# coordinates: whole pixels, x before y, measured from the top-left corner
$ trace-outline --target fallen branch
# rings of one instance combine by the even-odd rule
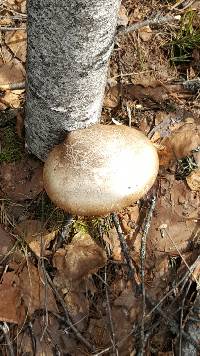
[[[129,249],[124,237],[124,235],[122,231],[118,217],[116,213],[112,213],[111,215],[117,232],[123,254],[127,264],[128,268],[129,272],[128,270],[129,277],[132,281],[132,286],[134,293],[138,292],[136,290],[137,284],[134,277],[135,271],[132,261],[129,254]]]
[[[134,32],[144,27],[149,26],[158,26],[162,24],[179,21],[180,20],[180,16],[168,15],[163,16],[157,15],[154,18],[142,21],[127,27],[128,28],[123,29],[119,29],[119,34],[125,33]]]
[[[45,269],[46,278],[48,283],[52,289],[57,299],[61,305],[63,309],[67,323],[72,330],[75,334],[78,340],[84,344],[87,348],[93,352],[95,352],[95,348],[90,342],[86,340],[83,336],[78,330],[72,322],[71,320],[68,312],[64,301],[54,284],[51,279],[47,271]]]
[[[6,342],[9,352],[9,355],[11,356],[15,356],[15,355],[14,351],[13,346],[10,339],[9,334],[10,333],[8,325],[6,322],[3,322],[3,325],[0,325],[0,329],[1,329],[4,335]]]
[[[172,333],[174,333],[177,335],[179,335],[179,326],[177,322],[168,317],[160,307],[157,307],[156,309],[158,313],[166,322],[170,327]],[[185,332],[186,331],[182,331],[182,335],[187,342],[193,345],[196,350],[200,351],[200,346],[196,341],[190,334]],[[146,298],[151,306],[154,306],[154,303],[149,296],[146,296]]]
[[[26,27],[14,27],[4,26],[0,26],[0,31],[11,31],[22,30],[26,30]]]
[[[141,346],[140,355],[144,355],[145,343],[145,332],[144,334],[145,328],[145,322],[146,302],[145,279],[145,266],[146,248],[146,244],[148,232],[150,227],[154,209],[155,209],[156,201],[156,195],[154,195],[151,200],[150,206],[147,213],[146,217],[144,221],[143,231],[141,239],[140,259],[141,263],[141,271],[140,269],[141,277],[142,297],[142,303],[143,301],[142,310],[141,333]]]

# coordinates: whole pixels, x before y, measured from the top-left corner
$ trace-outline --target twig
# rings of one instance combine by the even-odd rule
[[[141,238],[140,261],[141,259],[141,277],[142,295],[142,299],[143,303],[142,307],[142,311],[141,332],[141,347],[140,354],[143,355],[144,351],[145,344],[144,325],[145,321],[146,303],[145,282],[145,266],[146,248],[146,244],[148,232],[150,227],[154,209],[155,209],[156,201],[156,195],[154,195],[151,200],[151,203],[144,222],[143,232]]]
[[[132,261],[129,254],[129,249],[124,237],[124,235],[121,228],[118,217],[116,213],[112,213],[111,215],[117,232],[123,254],[127,264],[129,272],[129,276],[133,283],[132,282],[132,287],[135,294],[137,291],[136,289],[137,285],[135,281],[134,275],[135,271]]]
[[[161,229],[160,227],[160,232],[163,239],[164,237],[165,232],[167,236],[170,240],[175,248],[179,254],[179,255],[190,272],[191,272],[190,267],[184,257],[181,253],[178,247],[166,229],[167,228],[162,227]],[[200,284],[196,277],[193,274],[193,278],[197,284],[198,288],[200,288]]]
[[[45,276],[45,282],[46,280],[52,289],[57,299],[61,305],[65,314],[66,322],[75,334],[78,340],[84,344],[87,348],[93,352],[95,352],[95,347],[83,337],[83,336],[78,330],[72,322],[69,315],[66,305],[62,297],[58,291],[56,287],[50,277],[45,267],[44,265],[43,270],[43,272]],[[39,258],[38,257],[32,249],[31,249],[29,245],[28,248],[30,251],[33,257],[39,262]]]
[[[83,336],[78,330],[75,326],[70,319],[69,313],[68,312],[64,301],[51,279],[47,271],[45,269],[46,278],[54,293],[56,297],[60,303],[63,309],[67,323],[72,330],[75,334],[79,341],[83,343],[87,348],[93,352],[95,352],[95,347],[83,337]]]
[[[178,336],[179,334],[179,326],[177,322],[169,318],[160,307],[157,307],[156,309],[158,313],[167,323],[169,325],[172,332],[177,334]],[[200,351],[200,347],[199,345],[192,336],[184,331],[182,331],[182,334],[185,340],[192,344],[198,351]],[[153,306],[154,306],[154,303],[149,296],[146,295],[146,298],[149,304]]]
[[[70,214],[65,214],[64,219],[64,221],[63,226],[62,226],[60,231],[57,236],[55,245],[53,249],[55,251],[62,246],[64,242],[66,242],[67,239],[69,235],[71,226],[74,220],[72,215]]]
[[[107,283],[107,268],[105,265],[105,272],[104,277],[105,285],[106,301],[108,314],[110,326],[111,334],[111,339],[114,351],[116,356],[118,356],[119,355],[118,350],[116,346],[115,330],[114,329],[113,323],[111,310],[109,297]]]
[[[153,306],[151,310],[147,315],[146,313],[145,320],[146,320],[151,316],[164,301],[169,295],[171,295],[174,290],[175,289],[186,279],[188,278],[199,262],[200,260],[200,256],[198,256],[198,257],[194,263],[190,266],[190,273],[188,270],[185,274],[181,279],[179,282],[177,282],[175,286],[158,302],[160,303],[154,304],[151,300],[150,303]],[[121,347],[127,339],[129,337],[134,334],[135,336],[135,331],[134,329],[119,342],[117,344],[118,347]],[[111,346],[95,354],[94,356],[99,356],[103,355],[109,351],[112,350],[112,346]],[[145,334],[145,343],[149,335],[149,332],[146,336]],[[136,336],[139,336],[140,331],[139,331]]]
[[[167,293],[151,310],[145,317],[145,319],[149,318],[156,310],[166,299],[166,298],[170,296],[174,290],[175,289],[186,280],[191,275],[198,264],[199,264],[200,260],[200,256],[199,255],[195,262],[191,265],[189,271],[186,272],[184,276],[183,276],[179,282],[177,282],[175,286],[168,292]]]
[[[9,31],[22,30],[26,30],[26,27],[14,27],[4,26],[0,26],[0,31]]]
[[[182,110],[179,109],[179,113],[178,114],[175,118],[171,117],[168,118],[164,120],[153,128],[148,134],[148,138],[151,139],[153,136],[155,132],[159,132],[161,137],[167,137],[171,134],[170,127],[176,124],[176,123],[180,123],[184,118],[184,116]]]
[[[182,11],[191,6],[195,1],[196,0],[180,0],[179,2],[175,2],[177,3],[171,7],[171,11],[175,9],[180,11]]]
[[[142,21],[127,27],[128,28],[123,29],[119,29],[119,34],[133,32],[138,30],[146,26],[157,26],[166,23],[178,21],[180,20],[180,17],[178,16],[166,15],[164,16],[156,15],[154,18]]]
[[[193,336],[193,337],[199,345],[200,343],[200,335],[199,331],[200,321],[200,291],[198,290],[192,309],[190,309],[189,314],[187,317],[188,318],[187,322],[185,326],[187,330],[188,333]],[[199,356],[200,353],[192,347],[191,346],[189,343],[184,340],[184,342],[182,344],[183,355],[188,355]],[[189,319],[188,317],[189,315]]]
[[[187,289],[183,298],[181,307],[180,324],[179,341],[179,356],[182,356],[182,341],[183,325],[183,314],[184,308],[186,297],[187,296],[192,283],[192,281],[191,279],[188,285]]]
[[[22,82],[5,83],[0,83],[0,90],[14,90],[25,89],[25,81],[20,81]]]
[[[21,14],[23,13],[16,15],[0,15],[0,19],[16,20],[22,20],[23,18],[26,19],[27,17],[27,15],[25,14]]]
[[[35,338],[33,334],[33,326],[31,320],[28,324],[28,330],[27,328],[31,341],[32,351],[34,356],[36,355],[36,342]]]
[[[15,355],[11,341],[9,335],[9,328],[7,323],[5,322],[3,322],[3,325],[0,325],[0,329],[2,330],[5,337],[6,343],[8,347],[10,356],[15,356]]]

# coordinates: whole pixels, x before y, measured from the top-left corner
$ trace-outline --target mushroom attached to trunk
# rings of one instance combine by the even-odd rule
[[[44,183],[47,193],[51,199],[57,206],[70,213],[78,215],[91,216],[96,216],[105,215],[111,212],[120,210],[125,207],[130,205],[146,194],[153,184],[157,176],[159,164],[158,157],[156,149],[146,136],[141,132],[133,128],[125,126],[110,126],[98,124],[85,129],[82,129],[70,132],[63,143],[55,147],[50,153],[44,167]]]

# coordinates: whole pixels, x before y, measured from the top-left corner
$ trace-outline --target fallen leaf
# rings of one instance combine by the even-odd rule
[[[117,24],[118,26],[122,26],[126,27],[129,21],[127,14],[127,10],[126,10],[125,6],[121,5],[119,10]]]
[[[39,236],[34,240],[29,243],[29,246],[31,249],[36,255],[36,256],[41,257],[41,255],[44,257],[50,255],[52,252],[49,250],[48,249],[50,245],[51,241],[53,241],[54,240],[56,235],[56,231],[53,231],[53,232]]]
[[[0,26],[8,26],[12,24],[12,18],[7,16],[2,17],[4,18],[0,18]]]
[[[198,263],[193,272],[191,276],[193,281],[196,282],[197,280],[200,285],[200,263]]]
[[[7,90],[1,99],[0,99],[6,106],[7,107],[15,108],[16,109],[20,107],[21,105],[21,100],[20,95],[16,94],[16,92],[8,91]]]
[[[10,84],[14,83],[23,82],[25,79],[25,71],[23,65],[18,61],[11,61],[13,62],[6,63],[0,66],[0,88],[4,88],[4,86]]]
[[[173,255],[178,255],[179,254],[178,250],[182,252],[186,251],[189,246],[189,241],[192,241],[192,232],[195,228],[196,222],[190,219],[190,215],[197,214],[198,209],[197,208],[198,202],[191,201],[189,204],[189,200],[193,198],[188,194],[190,193],[185,186],[184,182],[175,182],[171,186],[170,199],[166,195],[159,198],[157,204],[155,214],[155,218],[153,218],[149,233],[149,239],[150,248],[157,256],[161,256],[166,253]],[[167,228],[167,233],[162,236],[161,233],[160,228],[164,223]]]
[[[182,254],[190,249],[190,245],[193,240],[193,234],[197,226],[196,218],[198,219],[200,201],[196,193],[189,190],[184,181],[175,181],[173,175],[169,175],[160,181],[160,189],[159,194],[148,235],[147,246],[147,256],[146,263],[149,268],[154,268],[158,260],[163,258],[166,256],[179,256],[179,250]],[[138,260],[140,255],[141,234],[138,234],[134,242],[134,251],[132,252],[134,260]],[[165,225],[166,230],[162,236],[161,227]]]
[[[42,166],[40,162],[35,160],[29,159],[21,159],[23,160],[11,163],[2,164],[0,168],[0,177],[1,189],[5,195],[7,197],[13,200],[18,201],[23,201],[27,199],[33,199],[42,191],[43,187],[43,179]]]
[[[145,80],[145,79],[139,83],[135,84],[128,84],[125,88],[125,92],[128,98],[138,100],[140,103],[143,102],[150,107],[156,103],[160,104],[161,103],[168,99],[168,93],[165,87],[162,86],[159,81],[153,80],[155,81]]]
[[[51,233],[47,233],[49,232],[43,228],[43,225],[41,221],[37,220],[26,220],[21,222],[15,227],[16,233],[20,235],[27,243],[32,251],[37,255],[35,256],[41,257],[41,252],[43,257],[48,255],[52,252],[48,250],[50,243],[54,240],[56,235],[56,231],[52,231]]]
[[[24,135],[24,117],[20,111],[18,110],[16,114],[16,132],[19,138],[22,139]]]
[[[0,227],[0,258],[6,255],[7,255],[14,245],[15,241],[12,235],[10,234],[6,231],[5,230],[1,224]]]
[[[10,48],[13,53],[15,57],[19,58],[22,62],[25,62],[26,60],[26,56],[27,38],[27,34],[25,30],[22,30],[18,31],[7,31],[5,34],[5,42],[9,48]]]
[[[194,123],[186,123],[177,130],[173,132],[171,136],[165,139],[160,143],[165,146],[167,151],[169,152],[172,158],[176,159],[180,159],[189,155],[191,155],[192,150],[196,149],[200,144],[200,126],[199,126]]]
[[[71,282],[66,288],[67,292],[65,295],[64,299],[67,306],[68,311],[73,322],[73,323],[77,325],[78,330],[83,331],[84,331],[87,326],[88,319],[89,313],[89,301],[85,293],[86,289],[85,283],[77,283]]]
[[[32,320],[31,326],[32,336],[27,328],[20,332],[18,336],[18,351],[19,355],[33,355],[33,342],[32,335],[34,335],[34,340],[36,352],[35,355],[38,356],[55,356],[55,347],[58,348],[61,355],[72,355],[81,356],[80,347],[76,339],[72,337],[71,333],[68,333],[64,326],[53,316],[49,314],[48,317],[48,332],[44,332],[47,326],[47,319],[43,316],[38,316]]]
[[[119,306],[124,308],[128,310],[126,311],[130,311],[133,307],[135,310],[135,316],[140,317],[139,316],[141,312],[141,297],[136,297],[131,286],[129,286],[129,288],[124,289],[119,297],[114,300],[114,304],[115,306]],[[135,323],[137,318],[134,321]]]
[[[48,284],[45,280],[45,278],[41,270],[39,274],[39,270],[32,264],[28,261],[28,266],[25,266],[19,275],[21,292],[24,303],[30,316],[37,310],[41,309],[48,310],[53,312],[57,312],[57,307],[55,299],[53,293]]]
[[[145,42],[149,41],[152,37],[153,32],[152,31],[150,27],[149,26],[145,26],[143,27],[138,30],[139,36],[144,42]]]
[[[200,168],[197,169],[191,172],[189,176],[186,177],[186,180],[189,187],[192,191],[200,191]]]
[[[116,108],[119,103],[119,88],[117,84],[116,86],[110,87],[106,93],[104,99],[103,106],[107,108]]]
[[[106,262],[106,253],[101,247],[96,244],[89,234],[84,234],[80,232],[73,237],[72,242],[68,245],[66,245],[65,249],[60,249],[55,252],[53,259],[53,264],[63,276],[63,273],[67,279],[74,280],[79,280],[83,278],[92,273],[96,272],[99,268],[104,266]]]
[[[33,220],[29,219],[19,223],[15,228],[17,234],[18,234],[28,243],[29,243],[35,239],[38,235],[42,233],[42,226],[43,226],[42,222],[38,220]]]
[[[108,345],[110,341],[110,336],[107,329],[107,322],[105,318],[106,317],[102,317],[99,319],[90,318],[89,326],[87,331],[93,343],[95,343],[95,345],[103,347]]]
[[[24,0],[20,1],[20,3],[21,13],[25,14],[26,12],[26,0]]]
[[[18,324],[21,324],[24,319],[25,313],[24,309],[21,302],[21,293],[20,289],[19,280],[15,272],[8,272],[3,275],[3,279],[0,285],[0,320],[6,322]]]
[[[112,258],[115,261],[121,261],[123,260],[120,243],[119,239],[117,235],[117,232],[115,228],[111,229],[110,229],[108,233],[103,234],[103,239],[107,245],[107,247],[110,251]]]

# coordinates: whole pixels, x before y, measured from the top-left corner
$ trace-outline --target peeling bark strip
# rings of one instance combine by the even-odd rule
[[[101,113],[103,96],[105,87],[108,62],[113,46],[115,31],[120,0],[32,0],[28,0],[28,42],[27,75],[26,120],[25,124],[27,145],[29,150],[39,158],[45,160],[49,150],[65,136],[64,132],[86,127],[90,124],[98,122]]]

